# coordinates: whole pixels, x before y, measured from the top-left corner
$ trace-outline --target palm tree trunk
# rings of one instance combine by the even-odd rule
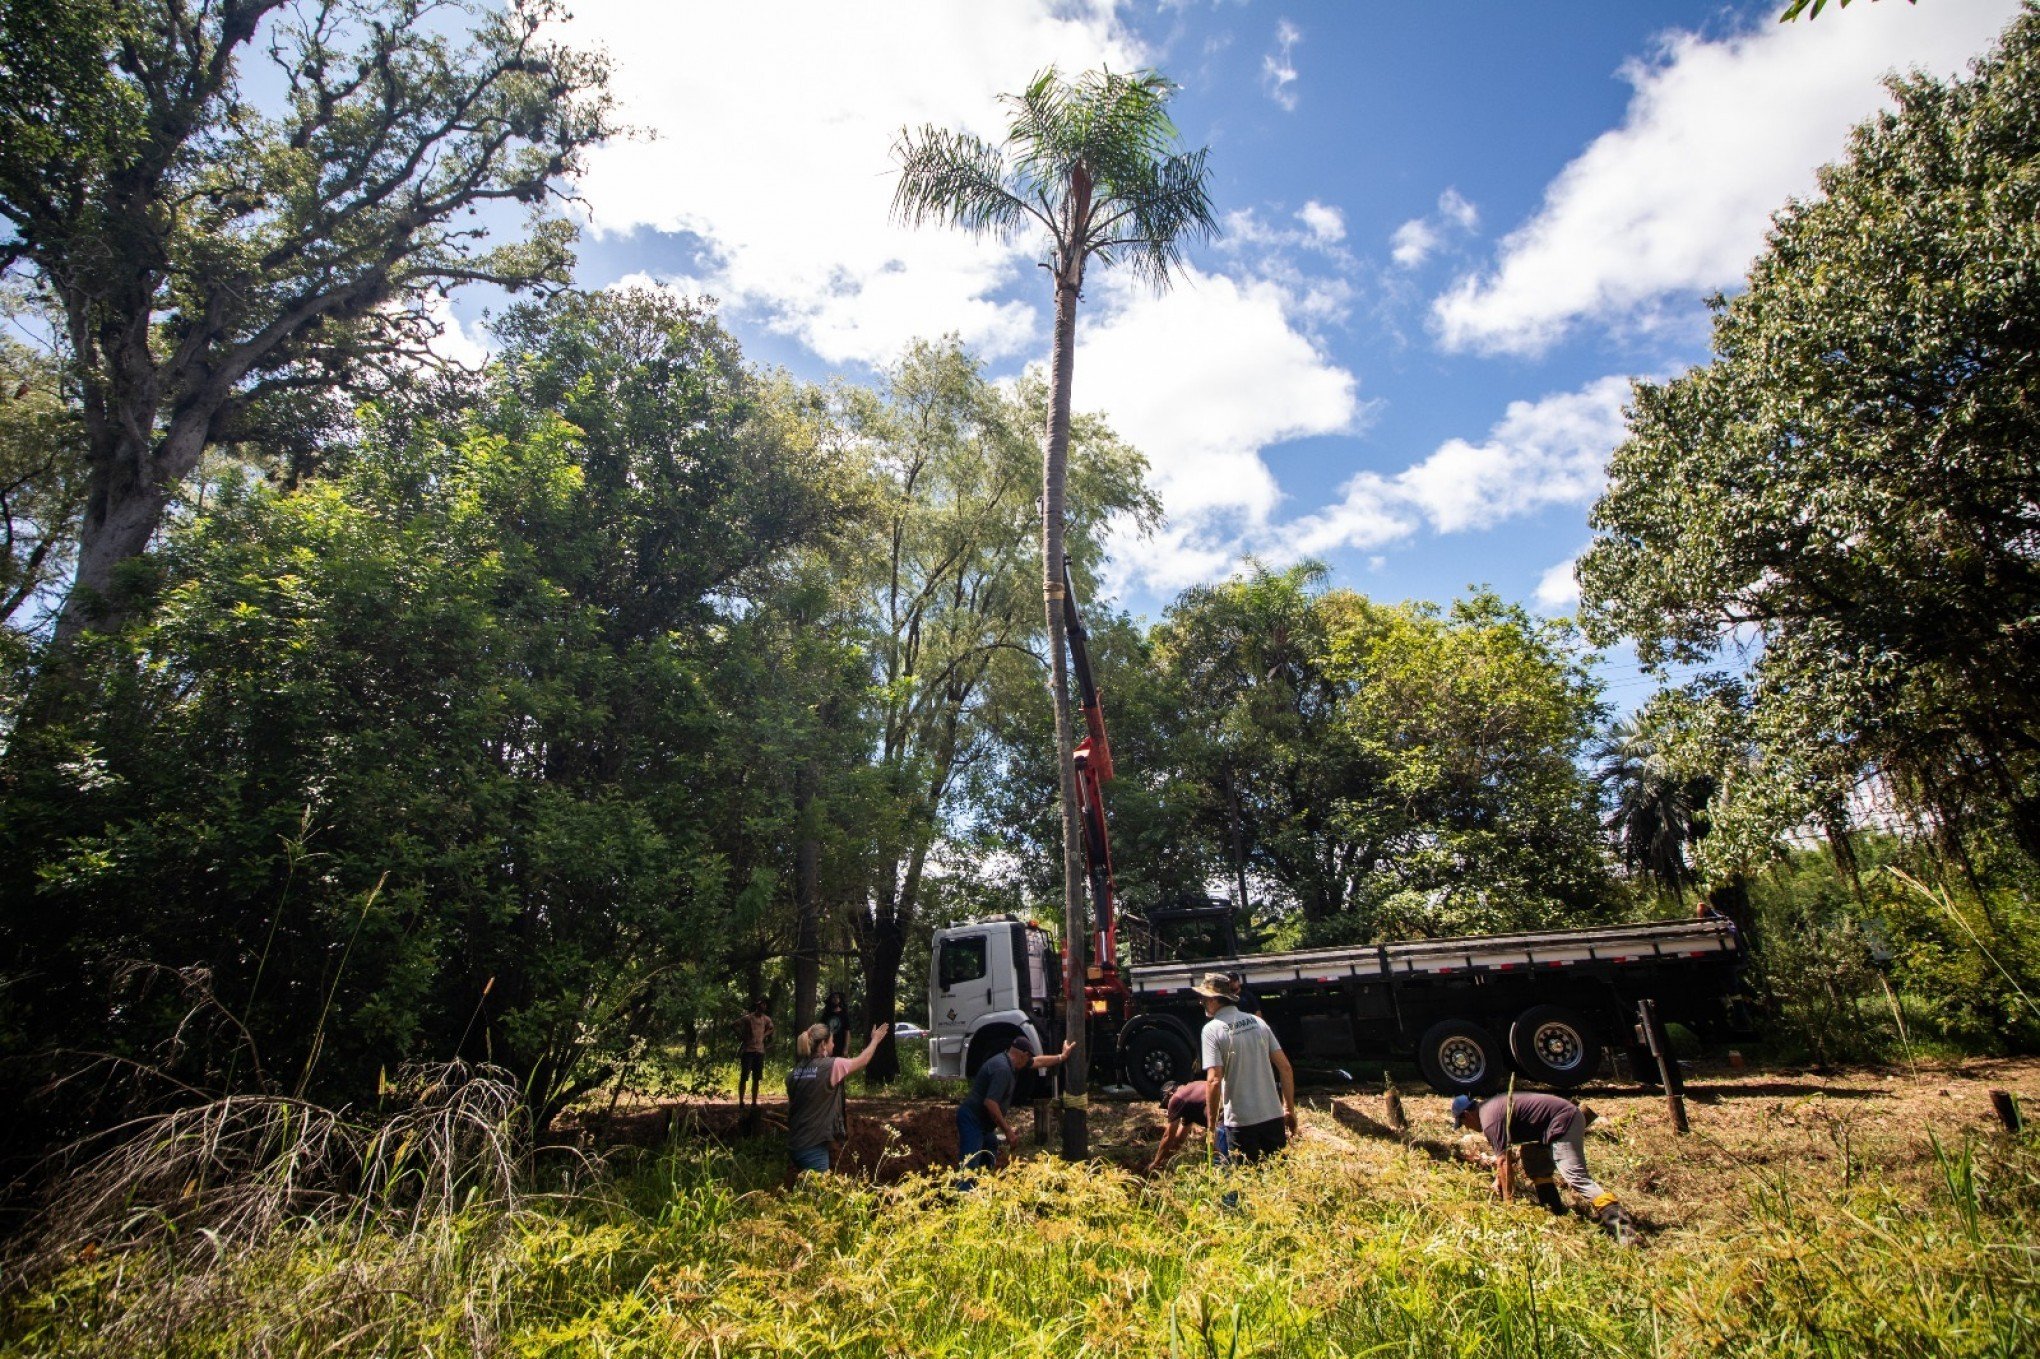
[[[1077,791],[1073,761],[1074,731],[1070,700],[1062,570],[1064,555],[1064,517],[1076,319],[1083,260],[1074,250],[1058,253],[1051,377],[1052,391],[1044,453],[1043,542],[1044,589],[1063,829],[1065,973],[1064,1034],[1075,1045],[1063,1068],[1065,1100],[1062,1153],[1067,1160],[1088,1157],[1087,1089],[1088,1059],[1085,988],[1088,947]]]

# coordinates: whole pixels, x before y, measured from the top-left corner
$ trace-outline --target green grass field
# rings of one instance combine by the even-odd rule
[[[1756,1099],[1695,1108],[1698,1136],[1674,1140],[1642,1098],[1603,1119],[1588,1144],[1597,1172],[1639,1208],[1649,1245],[1622,1250],[1583,1221],[1490,1201],[1483,1174],[1435,1142],[1407,1146],[1340,1121],[1325,1103],[1306,1117],[1306,1138],[1275,1165],[1226,1175],[1186,1161],[1156,1180],[1037,1155],[959,1195],[940,1174],[887,1185],[834,1177],[779,1194],[780,1150],[769,1138],[617,1154],[608,1175],[575,1192],[531,1196],[515,1207],[476,1204],[408,1231],[302,1221],[245,1246],[186,1238],[129,1252],[107,1248],[9,1294],[0,1328],[6,1355],[1343,1355],[1536,1356],[1627,1354],[2030,1356],[2040,1344],[2040,1145],[1950,1122],[1945,1141],[1860,1099]]]

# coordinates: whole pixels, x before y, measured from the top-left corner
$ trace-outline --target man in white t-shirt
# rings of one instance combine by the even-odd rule
[[[1294,1072],[1272,1028],[1261,1018],[1238,1010],[1239,981],[1223,973],[1209,973],[1192,988],[1202,997],[1208,1021],[1202,1032],[1202,1060],[1208,1087],[1207,1103],[1215,1124],[1224,1128],[1232,1159],[1254,1162],[1281,1150],[1296,1127]]]

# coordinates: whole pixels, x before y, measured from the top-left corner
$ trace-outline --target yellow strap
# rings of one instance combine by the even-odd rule
[[[1083,1109],[1088,1107],[1088,1096],[1083,1094],[1065,1093],[1060,1098],[1061,1107],[1068,1109]]]
[[[1059,583],[1050,583],[1045,586],[1045,598],[1050,601],[1059,601],[1065,598],[1065,588]]]
[[[1604,1192],[1592,1201],[1593,1210],[1599,1211],[1617,1202],[1617,1196],[1609,1192]]]

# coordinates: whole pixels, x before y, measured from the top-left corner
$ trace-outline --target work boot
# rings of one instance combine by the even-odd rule
[[[1596,1202],[1598,1220],[1604,1230],[1620,1245],[1632,1247],[1642,1246],[1643,1242],[1633,1223],[1620,1204],[1612,1196],[1604,1195],[1603,1199]]]

